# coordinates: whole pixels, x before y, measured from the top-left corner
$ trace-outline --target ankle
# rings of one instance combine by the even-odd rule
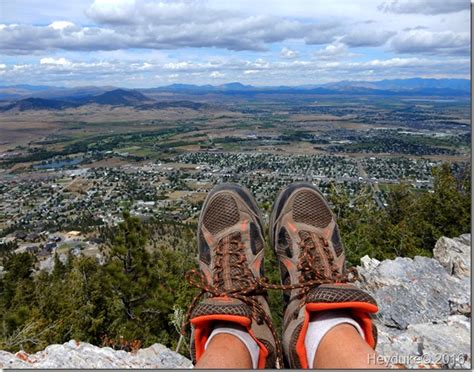
[[[220,368],[236,368],[247,369],[252,368],[252,360],[247,348],[239,338],[230,334],[222,333],[214,336],[208,344],[204,353],[196,363],[195,368],[199,369],[202,368],[207,369],[219,367]],[[232,350],[232,356],[229,356],[229,350]]]
[[[229,322],[217,322],[210,334],[205,346],[206,351],[209,347],[223,348],[227,351],[231,350],[245,356],[250,361],[250,365],[257,369],[260,350],[259,346],[257,343],[249,333],[247,329],[235,323]]]
[[[377,354],[367,343],[353,324],[343,323],[335,326],[328,331],[322,339],[313,360],[313,368],[381,368],[386,367],[382,364],[376,363],[369,363]]]
[[[346,323],[342,323],[337,325],[332,328],[327,332],[326,337],[321,340],[321,344],[323,344],[325,340],[325,338],[331,339],[332,338],[336,338],[341,335],[351,335],[351,337],[362,337],[363,340],[363,338],[360,333],[357,329],[353,324]]]
[[[306,333],[305,342],[306,351],[308,366],[313,369],[315,357],[326,341],[334,338],[333,334],[339,335],[340,333],[353,332],[360,338],[364,339],[364,334],[362,329],[353,317],[351,311],[343,309],[336,309],[320,312],[316,312],[312,314],[308,328]],[[338,342],[337,335],[334,341]]]

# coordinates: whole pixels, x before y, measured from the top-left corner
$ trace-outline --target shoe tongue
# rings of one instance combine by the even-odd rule
[[[229,259],[229,263],[231,267],[231,274],[232,278],[235,278],[243,275],[243,270],[241,266],[238,262],[239,262],[239,258],[237,254],[231,254]]]
[[[313,240],[311,236],[311,233],[307,231],[303,230],[299,231],[300,240],[307,242],[305,241],[308,241]]]
[[[319,256],[321,255],[318,255],[317,241],[316,243],[317,238],[315,235],[310,232],[303,230],[299,232],[299,236],[301,240],[301,244],[305,245],[307,251],[311,256],[312,257]],[[319,258],[321,257],[317,257],[315,258]]]
[[[239,305],[243,305],[243,302],[238,299],[237,299],[230,297],[220,296],[222,297],[215,297],[204,299],[203,302],[205,304],[214,305],[218,304],[219,305],[232,305],[230,306]]]

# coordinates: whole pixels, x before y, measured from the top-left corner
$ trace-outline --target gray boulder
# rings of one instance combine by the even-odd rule
[[[373,295],[379,305],[379,313],[374,317],[379,333],[378,352],[394,364],[400,364],[412,368],[442,367],[449,368],[471,368],[470,322],[471,310],[470,285],[470,236],[464,235],[456,239],[441,238],[436,245],[434,258],[420,257],[379,261],[366,256],[361,259],[361,264],[358,268],[359,274],[359,286]]]
[[[405,258],[397,258],[393,260],[386,260],[377,264],[371,261],[367,267],[368,260],[365,256],[362,260],[362,266],[358,267],[360,278],[359,286],[372,294],[379,304],[380,310],[377,317],[383,324],[400,329],[406,329],[411,324],[440,321],[444,320],[450,315],[458,313],[458,309],[465,308],[470,309],[470,295],[468,278],[460,278],[450,275],[437,260],[425,257]]]
[[[470,277],[471,261],[470,253],[471,251],[471,234],[465,234],[457,238],[452,239],[445,237],[440,238],[437,242],[433,251],[434,258],[439,261],[448,272],[457,277]]]
[[[147,348],[139,350],[135,353],[114,350],[108,347],[99,347],[86,343],[82,343],[72,340],[62,345],[51,345],[42,351],[32,354],[21,352],[14,354],[0,350],[0,368],[190,368],[192,364],[190,360],[179,354],[174,352],[160,344],[155,344]]]
[[[437,323],[425,323],[409,325],[407,330],[399,332],[382,325],[379,326],[379,342],[377,346],[377,351],[394,364],[400,364],[409,368],[470,368],[471,364],[470,329],[470,319],[461,315],[452,315],[445,321]]]

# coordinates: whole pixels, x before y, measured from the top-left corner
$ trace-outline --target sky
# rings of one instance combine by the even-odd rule
[[[109,85],[133,88],[161,86],[176,83],[217,85],[234,81],[259,86],[320,84],[344,80],[377,80],[419,77],[428,78],[470,78],[470,0],[232,0],[201,0],[179,1],[131,0],[0,0],[0,85],[25,84],[63,86]]]

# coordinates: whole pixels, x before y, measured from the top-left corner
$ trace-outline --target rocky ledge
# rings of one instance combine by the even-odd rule
[[[13,354],[4,351],[0,351],[0,368],[134,368],[190,368],[192,365],[191,361],[179,354],[174,352],[160,344],[155,344],[147,348],[141,349],[134,353],[114,350],[108,347],[98,347],[87,343],[83,343],[72,340],[62,345],[51,345],[42,351],[32,354],[28,354],[24,352],[20,352]]]
[[[364,256],[359,267],[359,286],[369,292],[377,299],[380,309],[375,320],[379,333],[377,351],[389,362],[412,368],[471,368],[470,326],[471,314],[470,283],[470,235],[463,235],[458,238],[452,239],[443,237],[436,244],[433,258],[419,257],[379,261]],[[130,354],[124,351],[115,351],[107,347],[102,348],[85,343],[71,341],[62,345],[50,345],[43,351],[33,354],[22,352],[13,354],[0,350],[0,368],[191,368],[191,361],[158,343]]]
[[[361,259],[361,265],[358,269],[360,277],[359,286],[372,294],[377,300],[380,310],[375,319],[379,333],[377,351],[393,364],[400,364],[410,368],[471,368],[470,322],[471,318],[470,277],[471,234],[467,234],[454,239],[443,237],[438,240],[433,252],[433,258],[419,257],[379,261],[366,256]]]

